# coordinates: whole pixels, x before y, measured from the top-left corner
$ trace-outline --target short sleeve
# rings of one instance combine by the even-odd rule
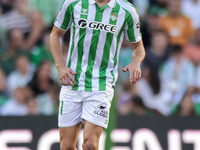
[[[61,8],[54,22],[54,25],[59,28],[65,31],[69,29],[69,27],[71,24],[72,20],[71,15],[71,10],[72,12],[71,7],[71,1],[69,0],[65,0],[62,6],[61,7]]]
[[[126,20],[125,33],[125,37],[129,42],[134,43],[139,42],[142,38],[142,36],[140,30],[140,25],[139,16],[135,8],[132,7],[132,12],[129,13],[130,12],[127,12],[128,14],[126,19],[127,21]]]

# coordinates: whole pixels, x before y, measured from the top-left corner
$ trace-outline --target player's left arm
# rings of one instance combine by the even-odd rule
[[[133,52],[132,56],[132,60],[130,64],[125,67],[125,68],[121,70],[125,72],[128,71],[129,71],[130,82],[131,84],[135,84],[141,77],[141,70],[140,65],[143,60],[145,56],[145,50],[143,45],[142,38],[140,31],[140,23],[139,16],[137,12],[136,7],[135,9],[133,5],[132,8],[132,9],[129,15],[126,19],[127,25],[126,23],[125,32],[125,38],[129,41],[129,45],[131,49]]]
[[[135,84],[141,77],[141,73],[142,74],[140,66],[145,56],[145,51],[142,40],[138,41],[140,42],[134,43],[130,43],[129,41],[129,45],[132,51],[133,51],[132,55],[132,59],[131,63],[124,68],[122,68],[123,73],[124,72],[129,71],[129,76],[130,80],[129,78],[131,84]]]

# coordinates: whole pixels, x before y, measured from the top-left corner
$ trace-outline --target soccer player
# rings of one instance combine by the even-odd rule
[[[104,128],[107,128],[109,119],[109,111],[114,93],[114,88],[118,73],[119,54],[124,35],[129,42],[130,47],[133,51],[132,60],[129,65],[122,69],[123,72],[129,71],[130,75],[130,83],[133,84],[141,78],[141,70],[140,65],[145,56],[145,52],[141,38],[140,29],[139,17],[134,6],[125,0],[66,0],[63,4],[54,24],[52,32],[50,36],[50,48],[58,71],[61,84],[63,85],[60,94],[60,103],[58,124],[60,132],[60,146],[61,150],[75,150],[79,132],[83,121],[84,121],[84,135],[83,150],[98,150],[98,146],[99,138]],[[66,66],[63,62],[62,57],[61,37],[69,27],[71,31],[70,44]]]

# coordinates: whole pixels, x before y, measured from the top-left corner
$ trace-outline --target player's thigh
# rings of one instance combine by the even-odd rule
[[[78,102],[76,101],[80,101],[79,98],[80,97],[78,91],[74,91],[62,88],[60,94],[60,103],[58,119],[58,123],[60,134],[60,149],[63,150],[75,150],[76,145],[78,137],[79,132],[82,124],[82,117],[81,119],[82,111],[82,102]]]
[[[103,131],[103,127],[98,126],[91,123],[86,120],[84,122],[84,134],[83,132],[84,139],[83,146],[83,150],[93,149],[98,150],[99,139],[101,134]]]
[[[58,122],[58,126],[61,127],[70,127],[75,125],[83,121],[81,117],[82,113],[82,102],[78,102],[76,101],[80,101],[80,96],[78,91],[74,91],[62,88],[60,94],[60,104],[59,109]]]
[[[82,121],[81,123],[79,123],[73,126],[69,127],[59,127],[60,137],[60,146],[61,150],[75,150],[76,144],[78,139],[79,133],[82,125]]]
[[[106,129],[108,126],[109,120],[109,116],[111,104],[111,102],[113,98],[114,92],[112,91],[92,91],[92,92],[86,95],[87,96],[85,101],[83,102],[82,109],[82,113],[81,118],[88,121],[89,122],[95,125],[102,127]]]

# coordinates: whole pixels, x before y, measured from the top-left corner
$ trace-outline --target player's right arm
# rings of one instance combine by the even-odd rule
[[[61,36],[65,34],[65,33],[69,28],[71,24],[72,20],[71,19],[71,0],[65,0],[60,10],[54,23],[55,24],[52,31],[50,35],[50,49],[55,62],[57,68],[60,81],[62,85],[69,86],[67,85],[74,86],[72,85],[76,83],[75,82],[71,75],[75,75],[77,73],[70,68],[66,67],[63,61],[62,56],[62,55]]]
[[[52,31],[50,35],[50,47],[51,53],[53,57],[57,68],[60,81],[61,84],[66,86],[71,85],[69,86],[74,86],[72,85],[76,83],[75,82],[71,75],[71,74],[73,75],[77,74],[70,68],[66,67],[63,61],[62,56],[62,51],[61,40],[61,36],[65,34],[65,31],[62,30],[55,26],[54,26]]]

